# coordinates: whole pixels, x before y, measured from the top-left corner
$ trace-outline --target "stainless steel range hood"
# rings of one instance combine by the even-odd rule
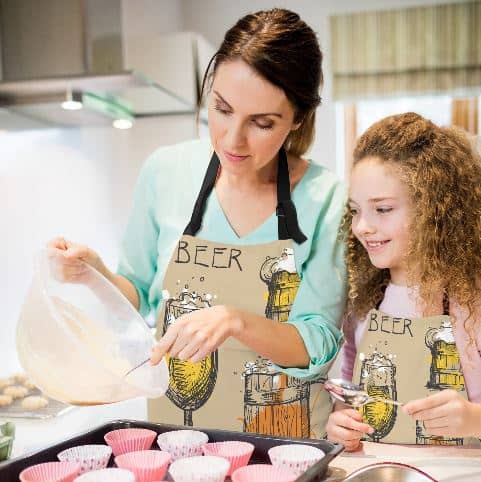
[[[0,0],[0,44],[2,75],[0,86],[0,112],[10,112],[46,126],[59,125],[75,126],[111,123],[113,119],[133,119],[141,117],[195,112],[201,72],[213,50],[201,37],[187,32],[174,34],[127,38],[122,34],[122,20],[121,0]],[[62,102],[71,98],[82,102],[83,108],[79,110],[66,110],[60,106]],[[3,124],[0,114],[0,128],[9,128]]]

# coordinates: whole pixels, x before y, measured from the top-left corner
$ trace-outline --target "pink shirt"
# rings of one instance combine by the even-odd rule
[[[460,321],[453,324],[453,331],[463,370],[469,400],[481,403],[481,356],[480,352],[481,342],[481,329],[474,330],[474,344],[468,347],[469,336],[464,327],[465,316],[459,307],[451,306],[451,315]],[[419,318],[423,316],[416,304],[417,290],[403,286],[389,284],[386,289],[384,298],[379,308],[382,311],[392,316],[411,318]],[[342,349],[342,357],[341,372],[343,378],[351,380],[358,347],[366,326],[365,320],[355,323],[354,332],[347,330],[346,341]]]

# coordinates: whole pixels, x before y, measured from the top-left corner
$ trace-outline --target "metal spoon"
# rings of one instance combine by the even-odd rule
[[[371,397],[368,393],[364,391],[357,385],[343,379],[330,379],[325,382],[324,387],[334,398],[354,408],[357,408],[371,402],[380,402],[387,403],[399,406],[403,405],[403,403],[395,400],[376,397]]]
[[[125,378],[135,370],[150,361],[150,358],[147,359],[141,362],[140,363],[129,370],[124,374],[123,378]]]

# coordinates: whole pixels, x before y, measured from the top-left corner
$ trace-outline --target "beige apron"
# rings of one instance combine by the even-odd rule
[[[462,370],[449,315],[449,303],[444,299],[444,315],[415,319],[390,316],[376,309],[370,311],[365,322],[366,326],[357,353],[353,374],[353,382],[359,384],[372,396],[392,399],[404,402],[424,397],[444,389],[457,390],[463,397],[467,398]],[[376,430],[369,439],[379,442],[430,445],[458,445],[479,443],[478,439],[432,436],[426,434],[422,421],[415,421],[400,410],[397,406],[380,402],[370,402],[360,409],[365,421]]]
[[[262,358],[234,338],[230,338],[220,347],[202,362],[194,364],[173,358],[169,359],[170,385],[166,397],[149,401],[149,419],[153,421],[293,437],[322,437],[325,433],[326,421],[331,409],[330,401],[321,383],[306,382],[279,372],[270,361]],[[159,337],[180,315],[218,304],[229,305],[282,322],[287,321],[300,281],[295,265],[291,238],[300,243],[306,240],[298,225],[295,208],[290,198],[290,184],[285,152],[281,150],[279,154],[278,185],[278,220],[279,240],[260,245],[227,245],[196,238],[195,234],[200,227],[206,199],[214,187],[219,165],[217,155],[213,155],[189,224],[174,251],[164,279],[164,304],[157,323]]]

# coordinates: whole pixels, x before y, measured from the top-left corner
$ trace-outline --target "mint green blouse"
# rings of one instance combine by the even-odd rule
[[[308,239],[300,245],[293,242],[296,265],[301,281],[288,321],[296,327],[304,342],[310,358],[310,366],[305,369],[277,367],[287,374],[308,380],[324,375],[337,354],[342,340],[340,329],[345,298],[346,278],[342,244],[336,239],[345,201],[345,189],[333,174],[324,167],[311,163],[292,193],[292,199],[296,207],[300,228]],[[132,282],[137,289],[140,301],[140,313],[145,317],[152,309],[157,317],[162,305],[162,288],[164,275],[177,242],[187,225],[211,155],[212,149],[208,138],[160,148],[148,158],[138,178],[132,210],[123,241],[118,272]],[[214,189],[207,202],[202,226],[196,237],[220,243],[245,245],[271,242],[278,238],[277,217],[274,213],[256,229],[244,237],[240,237],[233,231],[218,201]]]

